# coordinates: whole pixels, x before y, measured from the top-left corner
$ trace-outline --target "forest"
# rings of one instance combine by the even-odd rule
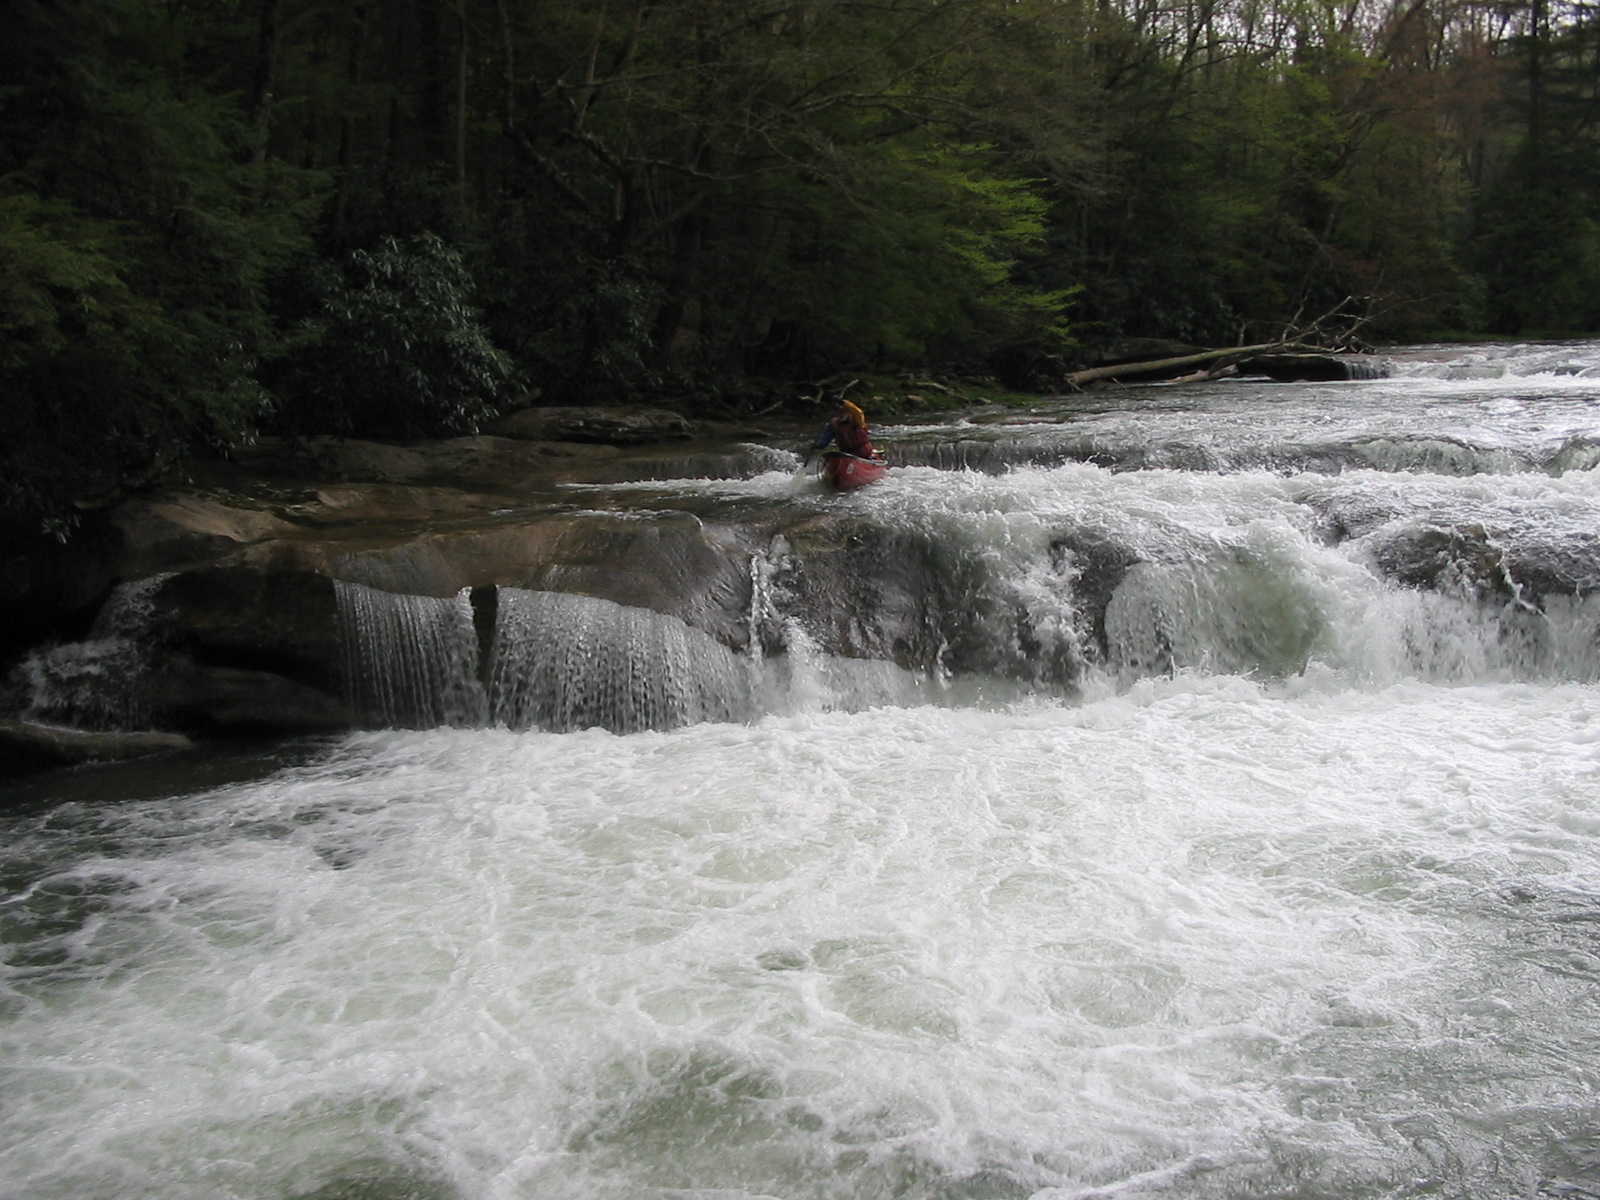
[[[264,434],[415,438],[471,431],[510,404],[660,401],[726,408],[843,370],[982,372],[1016,388],[1047,387],[1092,346],[1143,335],[1221,346],[1266,338],[1341,305],[1373,340],[1468,335],[1546,336],[1600,329],[1600,8],[1590,0],[329,0],[15,0],[0,58],[0,499],[6,528],[65,538],[96,503]]]

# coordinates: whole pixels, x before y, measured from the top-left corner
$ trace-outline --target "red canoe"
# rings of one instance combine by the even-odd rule
[[[881,479],[887,473],[888,467],[883,461],[866,459],[838,451],[831,451],[823,455],[822,474],[825,481],[836,490],[843,491],[856,489]]]

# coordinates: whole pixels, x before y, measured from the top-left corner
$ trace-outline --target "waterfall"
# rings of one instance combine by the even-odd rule
[[[707,721],[745,720],[754,715],[749,665],[742,657],[677,618],[586,596],[505,588],[500,591],[489,687],[489,717],[514,729],[535,728],[563,731],[599,726],[619,732],[670,728]]]
[[[797,615],[785,615],[770,593],[771,563],[758,555],[751,568],[758,581],[749,618],[753,651],[741,654],[674,616],[578,594],[498,588],[476,610],[467,592],[444,599],[390,593],[343,582],[337,587],[346,658],[346,691],[353,708],[372,724],[396,727],[490,725],[561,732],[594,727],[625,733],[711,722],[744,722],[768,712],[856,710],[883,703],[914,704],[940,698],[938,679],[887,661],[840,656],[822,648]],[[481,667],[477,623],[493,622]]]
[[[478,725],[484,721],[485,701],[478,670],[479,650],[468,590],[443,598],[384,592],[357,584],[336,582],[336,593],[345,653],[345,690],[354,710],[380,725],[419,728],[441,725]]]
[[[356,711],[375,724],[402,727],[497,724],[516,729],[571,730],[598,726],[620,732],[669,728],[708,721],[747,720],[754,714],[750,662],[676,618],[587,596],[498,588],[485,667],[480,670],[479,641],[469,592],[442,598],[389,593],[341,582],[337,593],[345,643],[347,695]]]
[[[152,651],[150,629],[154,597],[171,574],[159,574],[116,585],[100,610],[86,640],[39,649],[25,657],[19,667],[26,697],[23,713],[30,719],[65,724],[88,729],[133,729],[148,723],[148,703],[142,684],[151,667]]]
[[[511,588],[486,589],[476,613],[467,592],[448,598],[404,596],[341,583],[349,699],[366,720],[390,726],[491,725],[562,732],[598,726],[619,733],[753,719],[763,714],[862,710],[873,706],[1000,702],[1030,695],[1068,697],[1123,688],[1142,678],[1199,673],[1286,679],[1315,669],[1373,681],[1600,680],[1600,594],[1584,588],[1535,592],[1508,572],[1511,549],[1469,541],[1440,559],[1427,539],[1371,534],[1328,546],[1306,517],[1255,522],[1242,528],[1183,526],[1159,512],[1113,530],[1090,530],[1073,518],[956,509],[926,515],[922,534],[801,551],[780,535],[751,559],[745,649],[733,649],[675,616],[585,595]]]

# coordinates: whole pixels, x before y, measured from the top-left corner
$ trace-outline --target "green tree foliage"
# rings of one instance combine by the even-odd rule
[[[153,475],[194,448],[216,449],[248,434],[267,399],[253,375],[257,356],[273,342],[266,281],[310,245],[302,227],[311,214],[309,181],[277,164],[251,164],[245,150],[246,128],[236,107],[183,76],[190,36],[204,37],[201,27],[176,30],[147,5],[124,3],[22,4],[4,55],[11,84],[0,97],[0,360],[0,487],[9,519],[65,533],[81,508]]]
[[[1576,332],[1600,328],[1600,167],[1600,14],[1589,4],[1563,9],[1540,0],[1529,6],[1525,31],[1515,45],[1515,85],[1510,107],[1516,122],[1514,149],[1489,182],[1478,216],[1478,256],[1489,285],[1490,326],[1500,332]]]
[[[1213,343],[1267,337],[1350,296],[1368,308],[1378,336],[1491,326],[1504,332],[1591,329],[1600,323],[1600,20],[1589,0],[1183,0],[605,0],[368,0],[15,0],[0,56],[0,496],[12,515],[65,527],[75,511],[191,452],[246,438],[274,405],[278,426],[404,437],[470,428],[492,409],[515,368],[546,399],[618,399],[670,384],[706,387],[740,372],[813,378],[844,368],[959,363],[1044,382],[1075,341],[1144,333]]]
[[[989,170],[984,147],[943,144],[930,139],[920,146],[893,144],[863,146],[851,166],[853,177],[794,181],[785,194],[803,205],[783,224],[784,242],[767,279],[761,307],[770,328],[803,329],[810,352],[828,362],[980,361],[998,348],[1022,346],[1060,354],[1072,341],[1065,315],[1071,290],[1032,288],[1018,276],[1019,260],[1044,244],[1046,203],[1027,180],[1005,178]]]
[[[277,425],[298,433],[358,433],[373,437],[407,439],[470,432],[495,412],[496,401],[512,376],[508,358],[491,344],[476,309],[469,304],[472,280],[459,253],[431,234],[406,240],[386,239],[374,251],[354,250],[341,271],[321,270],[312,287],[321,296],[316,314],[304,321],[274,378],[281,401]]]
[[[875,357],[917,361],[950,349],[981,353],[1018,338],[1060,342],[1062,288],[1033,288],[1016,269],[1042,241],[1044,201],[1009,163],[965,137],[971,118],[963,65],[993,5],[919,0],[869,5],[843,0],[759,11],[743,3],[618,4],[569,25],[546,21],[528,86],[512,88],[507,104],[523,182],[587,232],[591,261],[613,264],[596,279],[645,281],[632,295],[657,301],[650,328],[655,368],[710,373],[753,367],[798,371]]]

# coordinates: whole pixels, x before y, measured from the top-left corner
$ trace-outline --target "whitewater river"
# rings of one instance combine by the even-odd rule
[[[855,618],[805,598],[805,548],[783,537],[752,561],[752,623],[769,627],[767,662],[611,610],[602,623],[683,666],[672,729],[549,731],[548,711],[511,688],[476,726],[374,731],[163,773],[158,766],[74,773],[14,794],[0,825],[0,1196],[39,1199],[455,1200],[798,1197],[999,1200],[1600,1196],[1600,351],[1591,344],[1409,352],[1390,378],[1323,386],[1236,382],[1116,391],[1006,419],[882,431],[897,468],[882,485],[841,498],[794,470],[593,490],[594,503],[707,514],[784,510],[853,519],[948,553],[932,667],[860,661],[821,649]],[[576,621],[572,600],[503,598],[501,619],[526,633],[499,670],[537,672],[535,630]]]

